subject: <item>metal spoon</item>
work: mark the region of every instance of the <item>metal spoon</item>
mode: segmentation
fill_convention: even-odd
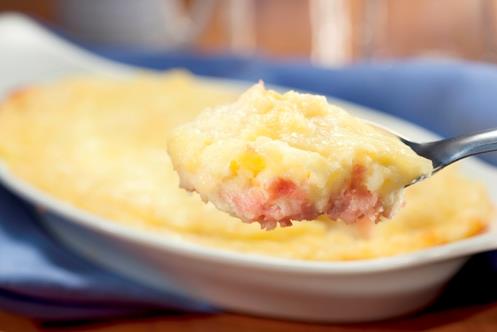
[[[425,143],[414,143],[399,136],[400,140],[407,145],[419,155],[431,160],[433,164],[433,174],[454,162],[467,157],[479,154],[493,151],[497,151],[497,128],[477,132],[477,133]],[[432,174],[427,174],[419,177],[406,186],[409,186],[425,179]]]

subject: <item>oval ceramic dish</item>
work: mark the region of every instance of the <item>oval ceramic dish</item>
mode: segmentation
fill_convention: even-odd
[[[300,320],[344,322],[377,320],[404,314],[420,309],[435,299],[448,281],[472,254],[497,248],[497,231],[495,221],[488,232],[468,239],[399,256],[371,260],[344,262],[311,262],[243,254],[207,247],[126,227],[75,208],[43,193],[12,175],[6,167],[0,165],[0,181],[29,202],[40,207],[43,222],[68,246],[100,264],[158,289],[173,288],[189,295],[203,299],[224,309],[266,316]],[[14,15],[4,15],[0,20],[0,95],[16,86],[77,73],[92,73],[127,74],[137,69],[103,60],[78,49],[60,40],[25,18]],[[332,100],[350,111],[401,133],[412,139],[421,141],[436,137],[420,128],[389,116],[336,100]],[[473,176],[484,180],[493,199],[497,203],[497,170],[473,159],[460,164]],[[222,80],[227,85],[240,89],[240,84]]]

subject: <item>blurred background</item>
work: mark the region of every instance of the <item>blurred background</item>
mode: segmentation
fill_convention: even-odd
[[[497,62],[497,0],[421,0],[411,1],[389,0],[139,0],[0,0],[0,12],[13,11],[22,12],[31,16],[72,40],[95,49],[133,50],[152,54],[164,52],[190,50],[206,53],[228,52],[248,55],[257,54],[274,57],[304,58],[322,66],[338,66],[353,62],[380,59],[415,57],[448,57],[493,62]]]

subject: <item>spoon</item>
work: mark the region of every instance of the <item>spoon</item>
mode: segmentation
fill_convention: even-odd
[[[419,155],[432,161],[433,165],[433,173],[423,175],[415,179],[409,184],[406,187],[416,183],[429,177],[430,175],[459,160],[470,156],[493,151],[497,151],[497,128],[481,131],[471,134],[435,141],[423,143],[415,143],[398,136],[401,141],[408,146]]]

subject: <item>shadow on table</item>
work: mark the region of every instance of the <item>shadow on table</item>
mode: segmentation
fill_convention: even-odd
[[[331,331],[354,332],[365,331],[369,332],[390,331],[419,331],[423,330],[438,331],[450,331],[449,325],[458,325],[454,331],[475,330],[468,327],[477,328],[475,324],[471,323],[466,325],[467,329],[457,323],[470,320],[472,316],[482,314],[486,311],[492,311],[492,317],[497,317],[497,306],[490,310],[488,306],[457,310],[451,310],[440,313],[426,313],[388,321],[356,324],[315,324],[269,319],[243,315],[231,314],[177,314],[151,313],[131,318],[92,322],[85,321],[60,324],[41,325],[42,330],[54,332],[62,331],[66,332],[99,331],[97,332],[126,331],[196,331],[236,332],[249,331],[272,332],[278,331],[295,332],[318,332]],[[488,320],[489,325],[493,324]]]

